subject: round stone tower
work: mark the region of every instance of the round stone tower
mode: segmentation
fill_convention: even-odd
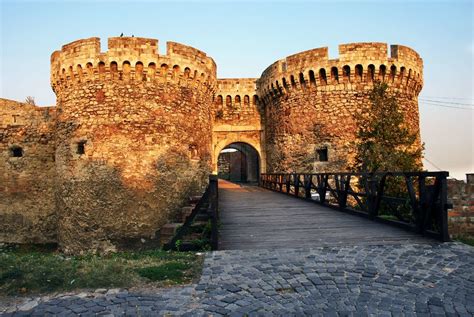
[[[211,168],[211,135],[210,108],[216,85],[216,66],[213,59],[197,49],[168,41],[166,55],[158,55],[158,40],[130,37],[108,38],[108,52],[100,52],[100,38],[83,39],[66,45],[51,55],[51,84],[57,96],[57,147],[55,155],[57,174],[58,243],[65,252],[76,253],[85,250],[107,251],[131,241],[153,238],[156,232],[182,204],[191,192],[202,188]]]
[[[276,62],[267,68],[257,82],[257,91],[265,110],[265,140],[268,172],[331,172],[347,170],[354,156],[355,148],[352,143],[355,139],[357,124],[353,116],[358,112],[365,111],[370,102],[368,98],[375,81],[387,82],[390,91],[396,94],[399,105],[404,113],[407,125],[419,135],[418,95],[423,85],[422,73],[423,63],[419,55],[408,47],[392,44],[390,57],[387,51],[387,43],[356,43],[339,45],[339,59],[328,59],[328,48],[319,48],[292,55]]]

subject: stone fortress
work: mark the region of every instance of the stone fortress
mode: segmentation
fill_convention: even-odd
[[[166,54],[158,53],[158,40],[133,37],[117,37],[108,39],[108,50],[102,53],[99,38],[82,39],[66,45],[51,55],[51,85],[57,97],[56,107],[39,107],[0,98],[0,242],[23,243],[58,243],[64,252],[73,253],[89,250],[104,251],[126,245],[129,241],[154,239],[158,230],[169,221],[190,195],[203,189],[209,173],[217,173],[219,153],[233,144],[246,144],[256,151],[259,172],[317,172],[346,170],[354,154],[353,142],[357,126],[353,115],[369,105],[368,96],[376,80],[386,82],[397,97],[410,128],[419,133],[418,95],[423,85],[422,60],[414,50],[400,45],[391,45],[389,55],[387,43],[357,43],[339,45],[339,58],[329,59],[327,48],[317,48],[286,57],[270,65],[259,78],[217,79],[215,61],[203,52],[188,46],[172,42],[167,43]]]

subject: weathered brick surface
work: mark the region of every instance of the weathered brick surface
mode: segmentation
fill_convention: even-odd
[[[258,79],[250,78],[216,79],[216,63],[203,52],[188,46],[172,42],[167,43],[166,54],[158,54],[158,40],[132,37],[109,38],[107,51],[102,52],[99,38],[90,38],[69,43],[51,55],[51,85],[58,98],[55,108],[40,108],[4,100],[0,105],[0,147],[2,159],[0,163],[0,218],[2,222],[0,242],[58,242],[65,252],[76,253],[87,250],[103,251],[112,250],[131,241],[153,238],[159,228],[176,218],[187,197],[201,189],[209,172],[217,172],[217,163],[220,151],[233,142],[244,142],[254,147],[260,155],[260,171],[330,171],[346,169],[354,151],[351,143],[354,139],[356,128],[353,115],[368,105],[368,93],[377,79],[387,82],[397,95],[408,125],[416,132],[419,128],[417,98],[422,86],[422,60],[415,51],[403,46],[392,46],[389,58],[386,43],[361,43],[340,45],[339,59],[328,59],[328,48],[319,48],[295,54],[270,65]],[[321,147],[328,147],[329,162],[318,162],[315,153]],[[17,144],[24,149],[24,158],[11,158],[11,147]]]
[[[448,182],[448,195],[453,207],[449,212],[449,231],[452,236],[474,236],[474,183],[468,181],[466,182],[462,180],[450,179]]]
[[[55,108],[51,107],[38,108],[34,106],[8,100],[0,99],[0,241],[4,241],[19,243],[31,242],[38,243],[48,243],[56,241],[56,210],[54,196],[54,177],[55,173],[54,144]],[[12,157],[11,151],[13,146],[21,146],[23,150],[23,157]]]

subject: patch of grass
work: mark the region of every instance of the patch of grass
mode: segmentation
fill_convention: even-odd
[[[140,268],[136,270],[139,275],[148,279],[152,281],[163,281],[168,280],[179,284],[185,281],[185,275],[186,271],[190,269],[190,265],[188,263],[178,262],[170,262],[157,266],[155,266]]]
[[[122,287],[130,287],[154,282],[158,286],[162,286],[186,283],[193,281],[199,276],[203,258],[191,252],[170,252],[158,250],[154,250],[135,252],[120,252],[103,256],[96,255],[74,256],[69,257],[56,252],[47,251],[39,252],[12,248],[14,249],[0,249],[0,295],[10,295],[32,293],[45,293],[57,291],[66,291],[76,289]]]
[[[210,251],[211,249],[211,247],[210,240],[206,238],[201,238],[203,239],[196,239],[191,241],[192,244],[199,250]]]
[[[458,236],[453,239],[455,240],[469,245],[474,246],[474,236]]]

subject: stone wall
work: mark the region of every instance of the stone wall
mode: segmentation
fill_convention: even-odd
[[[219,152],[233,143],[250,145],[258,152],[260,172],[279,172],[340,171],[346,169],[354,152],[353,142],[357,126],[352,116],[367,106],[369,93],[375,80],[388,82],[391,92],[396,93],[408,125],[418,133],[419,126],[417,97],[423,84],[421,59],[416,52],[404,46],[392,45],[390,58],[385,43],[362,43],[339,45],[339,59],[329,59],[327,48],[314,49],[289,56],[270,65],[259,79],[249,78],[216,79],[216,63],[202,51],[179,43],[167,42],[166,54],[158,53],[158,40],[132,37],[109,38],[107,51],[101,52],[100,38],[90,38],[69,43],[51,55],[51,85],[57,97],[56,107],[38,107],[0,99],[0,242],[31,243],[58,242],[64,252],[108,251],[145,239],[158,239],[156,232],[171,219],[190,194],[201,191],[210,172],[217,172]],[[254,172],[249,176],[254,180],[257,160],[246,167]],[[325,150],[329,161],[321,162]],[[14,157],[20,147],[22,157]]]
[[[185,201],[192,191],[200,191],[210,172],[211,160],[211,115],[210,108],[215,87],[216,68],[212,59],[195,49],[175,43],[168,43],[167,55],[157,55],[157,40],[137,38],[110,38],[108,52],[101,53],[97,38],[67,44],[52,56],[52,84],[57,96],[58,115],[56,160],[57,164],[58,242],[65,252],[75,253],[86,250],[108,251],[141,238],[154,239],[156,231],[167,222]]]
[[[474,236],[474,181],[468,177],[467,181],[452,179],[448,179],[448,195],[449,199],[453,205],[453,209],[449,210],[448,214],[449,218],[449,232],[452,237],[463,236]]]
[[[387,54],[387,45],[382,43],[358,43],[339,45],[339,59],[329,59],[327,48],[321,48],[299,53],[278,61],[266,69],[257,83],[257,92],[264,105],[267,166],[268,172],[330,172],[347,170],[353,158],[355,151],[354,143],[357,126],[354,117],[356,113],[364,111],[369,104],[368,96],[376,80],[385,82],[389,85],[390,91],[396,94],[400,107],[405,115],[407,126],[419,134],[419,118],[417,97],[422,87],[422,60],[415,51],[402,46],[391,46],[391,58]],[[318,150],[328,152],[328,161],[319,161]]]
[[[57,227],[56,211],[54,193],[55,159],[54,155],[55,129],[55,109],[51,107],[40,107],[4,99],[0,99],[0,242],[17,243],[56,243]]]

